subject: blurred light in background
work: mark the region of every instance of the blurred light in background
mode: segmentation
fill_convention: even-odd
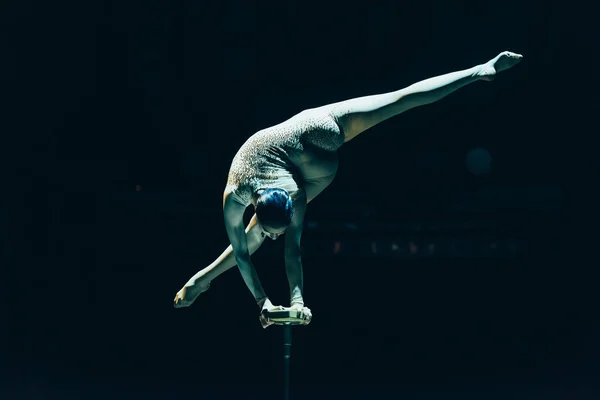
[[[489,173],[491,168],[492,160],[491,154],[485,148],[479,147],[475,147],[468,152],[466,158],[466,165],[469,172],[475,175],[481,175]]]
[[[430,258],[465,257],[469,258],[502,257],[519,257],[527,254],[527,244],[525,240],[516,238],[476,237],[456,236],[454,237],[434,237],[418,239],[409,239],[403,238],[389,239],[356,238],[334,239],[306,239],[303,244],[303,252],[306,256],[315,257],[332,256],[346,258],[352,258],[359,257],[385,259],[408,258]]]

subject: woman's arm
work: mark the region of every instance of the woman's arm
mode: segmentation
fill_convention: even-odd
[[[245,207],[237,202],[227,193],[225,193],[223,203],[225,227],[231,244],[234,256],[243,279],[254,298],[261,309],[268,299],[264,291],[255,268],[251,260],[243,219]]]
[[[292,222],[288,227],[285,234],[285,262],[286,270],[290,291],[290,302],[291,308],[301,311],[306,324],[311,322],[312,316],[312,312],[304,303],[303,270],[300,245],[303,228],[303,224],[307,201],[306,196],[303,196],[295,200],[295,210]]]
[[[294,215],[290,224],[286,230],[285,235],[285,253],[284,251],[286,273],[290,290],[290,305],[304,305],[303,294],[303,272],[300,243],[303,229],[303,225],[306,208],[306,196],[303,194],[294,200]]]

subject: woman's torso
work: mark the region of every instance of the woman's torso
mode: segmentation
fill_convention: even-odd
[[[339,126],[330,115],[316,110],[306,110],[277,125],[257,132],[244,143],[233,159],[227,180],[227,189],[232,192],[240,203],[247,205],[253,202],[253,196],[258,190],[274,187],[282,188],[288,191],[292,196],[307,182],[335,174],[337,167],[337,149],[344,143],[344,136]]]

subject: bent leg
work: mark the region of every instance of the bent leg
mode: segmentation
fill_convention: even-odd
[[[208,266],[197,273],[192,279],[197,279],[201,277],[206,280],[211,281],[219,275],[236,265],[236,261],[230,244],[217,259]],[[256,215],[254,215],[246,228],[246,233],[249,253],[252,254],[258,249],[265,239],[260,228],[257,223]]]
[[[509,52],[502,52],[498,56],[484,64],[478,65],[471,68],[435,77],[418,82],[403,89],[387,93],[356,98],[324,106],[318,109],[326,111],[337,121],[344,131],[346,142],[352,139],[362,132],[385,120],[397,115],[412,108],[436,102],[460,88],[466,85],[479,80],[492,80],[496,73],[514,66],[522,59],[521,55]]]
[[[229,245],[218,258],[209,265],[198,272],[189,280],[181,291],[177,295],[175,299],[175,307],[185,307],[191,305],[197,296],[208,289],[211,281],[221,274],[235,266],[236,262],[231,245]],[[249,253],[252,254],[257,250],[264,241],[264,237],[257,221],[256,215],[254,215],[246,228],[246,231]]]

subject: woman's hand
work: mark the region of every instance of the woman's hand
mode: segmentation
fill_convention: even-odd
[[[273,325],[273,322],[269,321],[267,315],[267,313],[274,311],[286,309],[282,306],[277,306],[273,305],[269,299],[267,298],[264,302],[261,310],[260,319],[261,326],[265,329],[271,325]]]
[[[300,303],[295,303],[297,304],[292,304],[290,308],[291,309],[299,311],[303,314],[305,323],[309,324],[312,318],[312,314],[311,310],[307,307]]]

